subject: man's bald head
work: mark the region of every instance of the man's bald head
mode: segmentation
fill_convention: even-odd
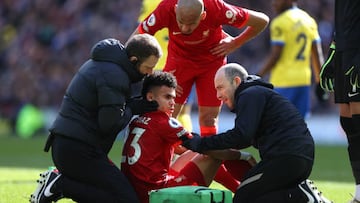
[[[199,17],[204,10],[204,4],[202,0],[178,0],[177,7],[178,9],[182,11],[193,12],[198,14]]]
[[[204,19],[206,15],[204,9],[204,4],[202,0],[178,0],[177,4],[175,8],[176,18],[178,25],[181,31],[184,35],[190,35],[194,30],[199,25],[200,21]]]

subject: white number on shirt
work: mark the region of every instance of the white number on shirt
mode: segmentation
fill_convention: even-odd
[[[141,149],[139,144],[138,143],[138,142],[140,138],[143,134],[145,131],[145,129],[141,128],[135,127],[132,131],[131,133],[135,135],[130,145],[134,148],[134,155],[132,156],[128,156],[127,158],[129,166],[130,165],[132,165],[136,163],[139,159],[141,155]]]

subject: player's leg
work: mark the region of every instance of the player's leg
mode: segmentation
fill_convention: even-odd
[[[191,132],[193,128],[192,126],[191,115],[192,107],[196,98],[195,89],[195,85],[193,85],[190,93],[186,101],[181,110],[179,115],[177,117],[178,119],[185,129]]]
[[[186,101],[189,96],[191,89],[194,84],[194,76],[195,78],[197,73],[193,68],[195,65],[192,61],[183,59],[184,58],[171,58],[171,60],[167,60],[164,68],[163,71],[168,72],[172,74],[176,77],[177,83],[176,95],[175,102],[175,108],[172,117],[177,118],[181,112],[182,108]]]
[[[190,161],[196,164],[196,165],[202,173],[203,175],[206,186],[209,186],[213,180],[218,170],[218,169],[221,165],[222,161],[211,157],[206,155],[198,154]]]
[[[292,103],[295,105],[299,112],[303,117],[304,118],[308,115],[310,107],[310,86],[302,86],[300,87],[283,87],[279,88],[279,87],[274,88],[275,91],[286,98]]]
[[[223,162],[223,163],[228,172],[237,180],[241,182],[243,179],[245,175],[252,167],[248,161],[242,160],[227,160]]]
[[[101,150],[86,144],[60,136],[56,136],[52,146],[52,154],[54,162],[56,166],[62,175],[55,183],[52,192],[61,191],[64,196],[72,199],[78,202],[138,202],[135,192],[125,176],[122,173],[119,168],[114,165]]]
[[[200,106],[200,103],[198,108],[199,118],[199,122],[201,134],[202,136],[213,135],[217,133],[217,126],[218,118],[220,111],[220,106]]]
[[[354,195],[355,199],[360,201],[360,102],[353,102],[349,104],[352,112],[352,128],[356,129],[355,130],[355,134],[349,135],[348,140],[349,145],[348,150],[351,165],[355,181],[356,186]]]
[[[355,180],[355,184],[356,184],[354,197],[358,202],[360,199],[360,124],[360,100],[359,89],[350,82],[350,75],[345,74],[350,67],[355,66],[359,66],[360,64],[354,64],[353,60],[359,53],[355,50],[350,51],[342,52],[337,52],[335,56],[335,65],[336,69],[335,80],[335,103],[339,103],[340,115],[340,122],[343,129],[347,137],[348,141],[348,153],[352,170]]]
[[[191,161],[188,161],[183,167],[176,175],[176,176],[171,179],[167,182],[166,187],[169,187],[185,185],[194,185],[209,186],[211,183],[214,177],[217,172],[217,168],[221,165],[221,161],[205,155],[200,154],[196,154]]]
[[[188,95],[190,90],[189,87],[191,87],[191,82],[187,82],[189,83],[183,84],[183,92],[182,96],[176,97],[175,101],[176,103],[174,107],[174,111],[172,115],[172,117],[177,118],[181,118],[181,120],[179,120],[183,125],[186,130],[191,131],[192,131],[192,127],[190,115],[190,112],[186,112],[189,111],[191,111],[191,105],[193,104],[183,104],[184,101],[185,103],[185,99],[186,99],[184,95]],[[177,159],[177,156],[188,150],[180,145],[179,145],[175,147],[175,153],[176,157],[173,158]],[[188,111],[184,112],[184,108],[187,108],[187,110]]]
[[[187,101],[182,107],[182,108],[177,118],[177,119],[187,131],[191,132],[192,130],[191,112],[192,104]]]
[[[310,96],[311,86],[300,86],[298,87],[293,87],[293,89],[295,93],[294,105],[296,106],[303,118],[308,118],[310,115],[310,104],[311,106]]]
[[[240,151],[236,150],[229,149],[227,150],[223,150],[207,151],[206,155],[213,157],[216,159],[223,160],[221,167],[225,166],[225,168],[224,168],[228,173],[225,174],[231,174],[231,178],[230,176],[231,181],[236,180],[234,185],[233,192],[235,192],[238,186],[238,185],[248,171],[256,164],[256,160],[253,157],[248,160],[244,160],[240,159]],[[218,172],[215,177],[222,175]],[[246,152],[241,152],[242,153],[248,153]],[[221,169],[217,170],[220,171]]]
[[[188,162],[194,158],[198,153],[194,152],[190,150],[188,150],[186,151],[176,158],[176,160],[171,164],[171,168],[173,171],[180,172]]]
[[[340,122],[343,129],[347,137],[348,143],[348,154],[356,186],[355,187],[355,192],[354,197],[356,200],[360,200],[360,145],[360,129],[359,125],[360,121],[360,113],[358,114],[354,114],[349,116],[349,114],[344,112],[350,112],[350,105],[344,104],[340,104]],[[352,103],[352,106],[354,106],[354,103]]]

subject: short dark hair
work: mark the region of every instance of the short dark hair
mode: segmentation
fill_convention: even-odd
[[[145,77],[143,84],[142,93],[142,97],[145,98],[147,93],[151,91],[153,88],[157,87],[166,86],[171,88],[175,88],[177,87],[177,83],[176,79],[171,73],[160,71],[154,71],[154,73]]]
[[[125,47],[126,52],[129,58],[133,56],[137,57],[138,61],[137,62],[141,64],[144,60],[153,55],[159,58],[162,56],[162,51],[160,46],[159,43],[154,36],[147,34],[137,34],[133,36],[126,42]]]

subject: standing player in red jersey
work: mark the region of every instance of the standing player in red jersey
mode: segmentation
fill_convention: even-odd
[[[163,0],[152,13],[141,22],[134,33],[147,33],[153,35],[158,31],[167,27],[169,36],[167,61],[163,70],[174,74],[178,82],[176,102],[173,117],[177,117],[191,90],[192,85],[195,84],[198,101],[199,119],[200,131],[202,136],[212,135],[217,133],[217,124],[218,116],[220,111],[221,103],[217,98],[213,80],[215,73],[219,67],[226,63],[226,56],[263,31],[267,25],[269,20],[268,16],[262,13],[228,4],[220,0]],[[229,189],[235,191],[238,184],[233,181],[226,173],[226,169],[221,167],[215,179]],[[221,30],[223,25],[229,25],[235,27],[244,29],[238,36],[233,37]]]
[[[207,156],[196,154],[194,158],[190,161],[183,162],[182,159],[188,152],[183,153],[172,165],[171,162],[174,153],[174,145],[193,136],[189,132],[184,129],[176,119],[171,117],[174,110],[175,102],[175,97],[176,79],[172,74],[159,71],[150,76],[146,77],[143,85],[142,96],[149,101],[155,101],[159,104],[158,111],[143,114],[133,120],[130,124],[128,137],[127,137],[123,148],[121,169],[133,186],[138,196],[142,203],[148,203],[149,199],[148,192],[151,190],[174,186],[189,185],[196,185],[209,186],[221,164],[221,159],[228,159],[237,160],[243,165],[242,170],[237,171],[242,177],[249,168],[250,164],[255,165],[256,161],[250,154],[236,150],[228,150],[210,151],[206,152]]]

